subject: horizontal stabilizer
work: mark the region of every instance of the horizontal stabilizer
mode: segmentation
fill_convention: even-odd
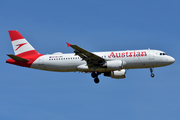
[[[17,61],[26,62],[30,61],[29,60],[22,58],[12,54],[7,54],[7,56],[8,56],[14,60]]]

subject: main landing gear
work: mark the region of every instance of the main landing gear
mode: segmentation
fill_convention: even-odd
[[[94,81],[96,84],[99,83],[100,79],[99,81],[98,75],[102,74],[98,72],[96,73],[97,72],[92,72],[91,75],[94,79]]]
[[[153,68],[150,68],[151,75],[152,79],[155,75],[153,73]]]

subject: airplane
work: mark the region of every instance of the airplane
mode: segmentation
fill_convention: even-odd
[[[104,74],[104,76],[110,77],[116,79],[121,79],[126,78],[126,72],[128,69],[149,68],[151,73],[151,77],[154,77],[153,68],[158,67],[166,66],[174,63],[175,59],[164,52],[159,50],[143,49],[145,50],[133,50],[119,51],[97,52],[90,52],[76,45],[71,44],[67,42],[67,47],[70,47],[74,49],[74,53],[64,54],[60,52],[59,52],[52,54],[46,54],[48,55],[41,54],[35,50],[23,36],[16,30],[9,30],[9,33],[15,55],[11,54],[6,54],[11,58],[6,60],[6,63],[13,64],[19,66],[37,69],[49,71],[62,72],[80,72],[91,73],[92,78],[94,78],[94,82],[97,83],[100,81],[98,77],[100,74]]]

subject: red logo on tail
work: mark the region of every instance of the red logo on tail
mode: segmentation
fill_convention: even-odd
[[[23,43],[21,44],[15,45],[19,47],[17,48],[16,48],[15,52],[17,50],[24,45],[28,43]]]

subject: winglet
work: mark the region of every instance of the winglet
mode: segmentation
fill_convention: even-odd
[[[68,48],[71,44],[66,42]]]

